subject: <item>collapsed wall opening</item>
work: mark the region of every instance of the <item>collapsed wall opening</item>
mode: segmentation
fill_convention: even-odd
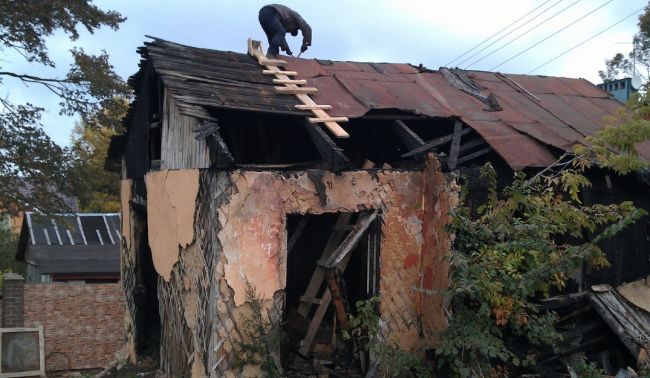
[[[134,180],[132,197],[129,201],[130,208],[135,211],[130,212],[132,219],[135,245],[132,252],[126,251],[134,254],[135,261],[133,273],[136,277],[123,277],[124,285],[127,290],[131,288],[134,294],[133,298],[135,331],[135,352],[140,357],[150,357],[154,360],[158,360],[160,349],[161,324],[158,299],[158,275],[154,266],[148,236],[147,207],[147,192],[144,180]],[[132,271],[128,268],[125,272]]]
[[[343,339],[343,331],[349,330],[348,314],[356,315],[356,302],[369,299],[379,294],[379,266],[380,222],[377,211],[353,213],[338,213],[318,215],[289,215],[287,221],[287,279],[283,329],[286,335],[282,349],[282,359],[287,371],[304,373],[313,369],[311,360],[321,358],[330,361],[347,376],[354,376],[366,368],[367,357],[359,359],[359,345]]]

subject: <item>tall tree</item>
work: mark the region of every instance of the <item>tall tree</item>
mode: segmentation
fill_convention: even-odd
[[[71,136],[72,146],[71,150],[73,158],[69,181],[73,183],[73,194],[78,199],[80,211],[91,212],[118,212],[120,207],[119,190],[120,174],[104,170],[104,164],[112,136],[121,133],[120,123],[128,108],[128,101],[122,100],[115,102],[115,107],[110,109],[103,109],[88,122],[81,122],[76,125]]]
[[[27,62],[49,67],[55,67],[55,63],[50,57],[45,39],[57,32],[63,32],[73,41],[78,40],[81,27],[91,33],[105,25],[115,30],[126,19],[116,12],[102,10],[87,0],[16,1],[12,0],[0,0],[0,89],[9,79],[18,80],[29,86],[42,86],[60,98],[60,114],[80,116],[83,122],[109,122],[102,119],[104,112],[98,112],[99,109],[114,109],[122,105],[114,99],[128,96],[128,88],[123,81],[114,71],[105,52],[98,55],[86,54],[82,48],[76,47],[71,50],[73,61],[65,77],[43,77],[27,72],[15,72],[3,69],[1,63],[10,60],[11,50]],[[68,152],[56,145],[42,129],[41,114],[45,109],[32,103],[15,104],[6,98],[0,98],[0,208],[13,212],[28,208],[49,212],[66,210],[64,201],[52,192],[70,193],[72,188],[65,176],[70,168]]]
[[[611,59],[605,61],[605,70],[598,71],[601,79],[606,82],[620,78],[623,76],[641,76],[643,84],[643,89],[646,89],[647,84],[650,80],[650,2],[641,15],[640,14],[638,24],[639,30],[634,36],[632,42],[633,49],[626,55],[622,53],[618,53]]]

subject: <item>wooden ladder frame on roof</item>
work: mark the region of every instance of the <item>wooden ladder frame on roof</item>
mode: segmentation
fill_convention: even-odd
[[[300,87],[299,85],[307,84],[307,80],[297,80],[290,78],[298,73],[294,71],[284,71],[279,69],[278,66],[286,66],[287,62],[283,60],[275,59],[268,59],[263,52],[262,43],[248,38],[248,53],[257,59],[259,64],[267,68],[261,72],[266,75],[274,75],[273,83],[284,85],[275,87],[276,93],[289,94],[294,95],[303,103],[295,106],[299,110],[310,110],[316,117],[308,117],[308,121],[313,124],[318,123],[323,123],[337,138],[348,138],[349,135],[337,122],[348,122],[348,117],[331,117],[325,110],[331,109],[331,105],[322,105],[316,104],[309,94],[318,92],[318,89],[314,87]]]

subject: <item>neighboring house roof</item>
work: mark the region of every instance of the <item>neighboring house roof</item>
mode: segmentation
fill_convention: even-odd
[[[553,149],[567,150],[587,136],[605,127],[604,117],[614,115],[622,105],[593,84],[583,79],[522,75],[507,75],[499,73],[442,68],[436,71],[407,64],[340,62],[282,57],[289,62],[285,69],[296,72],[319,92],[311,96],[316,103],[332,105],[329,115],[359,118],[374,110],[401,111],[432,118],[459,118],[472,128],[514,169],[548,166],[556,160]],[[271,75],[264,75],[256,59],[246,54],[190,47],[154,38],[138,50],[142,56],[141,71],[130,80],[137,92],[149,63],[177,103],[181,112],[192,117],[210,119],[209,109],[216,108],[307,116],[311,114],[294,108],[299,103],[294,96],[275,93]],[[117,156],[124,145],[124,139],[116,138],[109,153],[109,161]],[[642,156],[650,160],[650,142],[639,147]]]
[[[26,212],[21,233],[21,240],[16,258],[21,261],[28,259],[30,263],[37,264],[41,273],[115,273],[120,271],[120,213],[82,213],[52,217]]]

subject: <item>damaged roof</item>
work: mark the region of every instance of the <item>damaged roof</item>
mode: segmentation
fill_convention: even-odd
[[[459,119],[473,129],[515,170],[527,167],[545,167],[555,162],[557,150],[567,150],[585,137],[605,127],[604,117],[615,114],[623,106],[605,92],[584,79],[521,75],[507,75],[501,73],[442,68],[436,71],[407,64],[342,62],[282,57],[289,63],[285,69],[298,72],[297,78],[307,80],[307,85],[318,88],[318,93],[311,96],[316,103],[332,105],[329,115],[359,118],[374,110],[407,112],[426,118]],[[137,51],[142,55],[141,70],[131,80],[136,90],[148,62],[177,103],[181,112],[192,117],[209,119],[209,109],[216,108],[305,116],[312,113],[294,109],[299,102],[295,96],[275,93],[272,76],[262,74],[262,68],[254,57],[245,54],[190,47],[155,38]],[[640,155],[650,160],[650,143],[639,147]],[[112,148],[120,150],[117,138]]]

